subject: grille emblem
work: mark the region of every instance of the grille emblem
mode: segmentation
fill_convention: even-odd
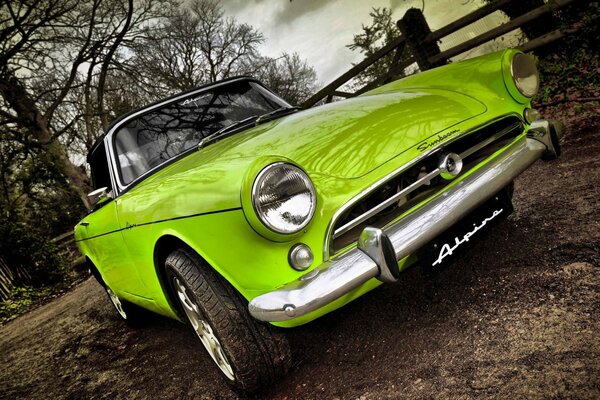
[[[457,176],[461,172],[463,164],[462,160],[458,154],[454,153],[448,153],[441,156],[439,165],[440,175],[443,179],[450,180]]]

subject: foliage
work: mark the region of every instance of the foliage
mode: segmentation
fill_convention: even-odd
[[[66,275],[66,263],[58,256],[55,247],[49,240],[53,237],[71,229],[84,210],[76,195],[69,188],[64,177],[57,168],[55,161],[45,153],[35,154],[40,150],[21,148],[26,146],[2,137],[0,141],[0,184],[2,188],[0,192],[0,255],[9,266],[22,267],[28,271],[32,279],[28,284],[35,286],[60,283]],[[0,135],[6,134],[3,130]]]
[[[60,293],[69,286],[65,284],[60,285],[51,285],[39,287],[35,286],[22,286],[14,288],[10,295],[10,300],[0,302],[0,323],[3,323],[25,312],[35,305],[50,297],[54,296]]]
[[[361,33],[354,35],[353,43],[347,46],[350,50],[356,50],[363,54],[365,58],[369,57],[401,34],[395,22],[392,18],[392,10],[388,8],[377,8],[375,6],[369,14],[372,19],[371,24],[367,26],[363,25]],[[363,86],[370,82],[387,74],[394,65],[395,62],[400,63],[407,61],[410,57],[410,52],[406,48],[399,59],[395,61],[395,52],[390,53],[360,73],[356,78],[355,86]],[[399,72],[394,77],[399,77],[404,76],[403,72]]]
[[[597,44],[597,39],[600,35],[600,5],[597,1],[587,4],[576,4],[556,13],[554,17],[561,29],[569,29],[576,25],[582,27],[577,33],[567,36],[553,48],[551,53],[544,53],[539,59],[539,66],[541,81],[541,91],[536,99],[538,103],[551,103],[559,101],[579,100],[583,98],[598,98],[600,94],[600,56]]]
[[[271,89],[282,97],[292,105],[296,105],[300,104],[311,96],[316,90],[316,84],[317,80],[315,70],[311,67],[296,53],[291,54],[284,53],[277,59],[265,57],[259,62],[259,68],[255,75]]]

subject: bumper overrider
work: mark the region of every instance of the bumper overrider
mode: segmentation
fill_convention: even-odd
[[[526,136],[514,142],[504,151],[479,169],[458,179],[456,183],[437,195],[417,210],[383,229],[367,227],[362,231],[356,247],[337,257],[330,259],[301,277],[275,290],[256,297],[249,304],[249,311],[254,318],[264,321],[275,322],[290,320],[307,314],[328,304],[373,278],[386,282],[396,282],[400,276],[398,261],[412,254],[451,227],[507,185],[539,158],[547,161],[557,158],[560,154],[559,138],[563,135],[564,126],[557,121],[539,120],[531,124]]]

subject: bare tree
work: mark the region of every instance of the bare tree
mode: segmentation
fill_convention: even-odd
[[[116,116],[164,95],[239,74],[260,75],[292,102],[312,91],[315,74],[297,55],[287,55],[275,60],[261,57],[257,49],[264,39],[261,33],[251,26],[226,17],[216,1],[194,0],[184,8],[175,0],[0,0],[0,123],[7,139],[19,141],[21,150],[37,149],[27,153],[29,158],[46,154],[66,178],[70,187],[86,206],[89,181],[84,169],[72,160],[83,160],[83,156]]]
[[[131,74],[136,73],[142,86],[153,93],[162,96],[170,92],[189,89],[205,83],[217,81],[247,70],[259,59],[258,47],[264,40],[263,35],[252,26],[238,22],[232,18],[226,18],[222,9],[216,1],[194,0],[187,7],[174,9],[170,16],[158,27],[148,31],[148,37],[134,47],[134,55],[128,64],[122,66]]]
[[[85,140],[89,145],[109,122],[104,105],[104,86],[119,49],[124,43],[132,41],[132,33],[140,33],[145,23],[161,13],[157,0],[140,0],[134,4],[132,0],[17,0],[0,0],[0,95],[3,101],[0,107],[0,125],[14,134],[13,139],[20,139],[50,155],[68,181],[72,190],[79,195],[82,202],[87,205],[88,178],[84,170],[73,163],[65,147],[65,136],[74,134],[83,121],[86,134]]]
[[[297,53],[290,54],[285,53],[280,57],[274,58],[265,57],[257,66],[253,75],[257,76],[260,80],[290,103],[293,104],[300,104],[309,97],[316,91],[317,81],[317,76],[314,68],[308,65],[306,61],[301,59]]]

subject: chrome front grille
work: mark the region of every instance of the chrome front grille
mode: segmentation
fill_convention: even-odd
[[[333,222],[328,233],[328,255],[332,255],[357,241],[359,235],[366,226],[382,228],[417,204],[444,189],[452,180],[444,179],[440,174],[439,164],[441,154],[455,153],[459,155],[463,163],[459,176],[467,172],[476,165],[509,143],[525,129],[519,117],[511,116],[493,122],[472,131],[466,132],[449,143],[445,143],[429,153],[426,157],[400,170],[388,179],[349,203]]]

